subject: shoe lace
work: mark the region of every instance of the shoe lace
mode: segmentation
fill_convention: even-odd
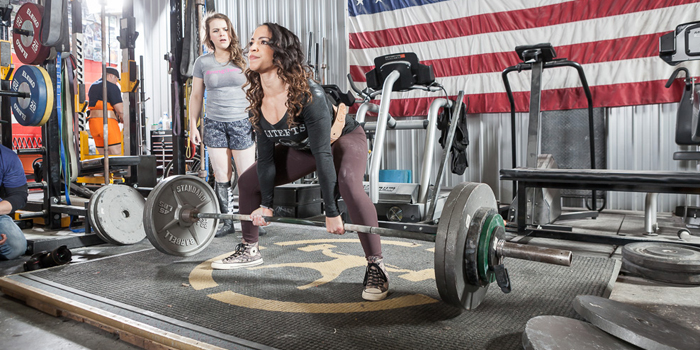
[[[244,254],[247,248],[245,244],[241,243],[240,243],[236,245],[235,250],[227,259],[236,258]]]
[[[385,274],[378,264],[374,263],[369,263],[367,268],[365,277],[364,281],[364,285],[370,287],[378,287],[383,286],[387,279]]]

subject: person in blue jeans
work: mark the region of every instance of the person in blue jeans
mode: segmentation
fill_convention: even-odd
[[[26,205],[28,193],[28,187],[22,164],[16,153],[4,146],[0,145],[0,260],[7,260],[14,259],[25,253],[27,248],[27,241],[22,231],[8,214],[14,211],[22,208]]]

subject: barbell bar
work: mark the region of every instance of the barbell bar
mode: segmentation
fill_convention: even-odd
[[[514,243],[503,240],[498,240],[495,253],[497,258],[503,258],[507,257],[570,267],[572,260],[572,251]],[[344,223],[344,227],[345,231],[352,231],[360,233],[377,234],[381,236],[407,238],[412,238],[425,241],[434,241],[433,235],[386,228]],[[252,221],[250,215],[237,214],[203,213],[196,210],[184,211],[181,219],[193,223],[200,219],[234,220],[243,221]],[[298,225],[321,227],[325,228],[325,224],[321,222],[294,218],[262,216],[266,222],[274,222]]]
[[[573,254],[569,251],[507,242],[505,238],[505,223],[497,211],[498,206],[492,191],[486,184],[464,182],[454,187],[447,198],[434,234],[352,224],[344,224],[345,231],[350,231],[435,242],[434,261],[436,283],[442,300],[449,304],[471,310],[477,307],[485,297],[487,289],[491,283],[497,282],[503,292],[511,292],[510,279],[504,264],[504,258],[508,257],[566,266],[571,264]],[[251,221],[250,215],[220,214],[216,193],[203,179],[194,176],[179,175],[166,178],[156,185],[147,198],[143,210],[143,226],[146,236],[156,249],[167,254],[181,256],[190,256],[201,252],[213,241],[219,220],[224,219]],[[265,217],[266,221],[310,226],[325,227],[323,222],[283,217]]]

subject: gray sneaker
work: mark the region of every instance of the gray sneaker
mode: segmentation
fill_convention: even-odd
[[[364,284],[364,289],[362,295],[362,299],[370,301],[379,301],[385,299],[388,293],[389,281],[388,275],[382,259],[376,256],[372,256],[367,258],[368,264],[363,284]]]
[[[211,265],[212,269],[232,269],[256,266],[263,264],[263,259],[258,247],[258,242],[252,244],[240,243],[236,246],[235,252],[228,257],[221,260],[212,261]]]

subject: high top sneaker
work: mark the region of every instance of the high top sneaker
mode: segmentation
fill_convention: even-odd
[[[234,253],[228,257],[221,260],[212,261],[211,265],[212,269],[232,269],[256,266],[263,264],[263,259],[258,247],[258,242],[250,244],[244,243],[239,243],[236,247]]]
[[[229,214],[229,198],[230,182],[216,182],[216,192],[218,199],[220,211],[223,214]],[[233,224],[233,220],[221,219],[223,224],[220,229],[216,232],[215,237],[221,237],[226,235],[230,233],[235,233],[235,229]]]
[[[389,281],[388,275],[382,258],[375,256],[371,256],[367,258],[368,264],[363,284],[364,284],[364,289],[362,294],[362,298],[369,301],[379,301],[385,299],[388,293]]]

